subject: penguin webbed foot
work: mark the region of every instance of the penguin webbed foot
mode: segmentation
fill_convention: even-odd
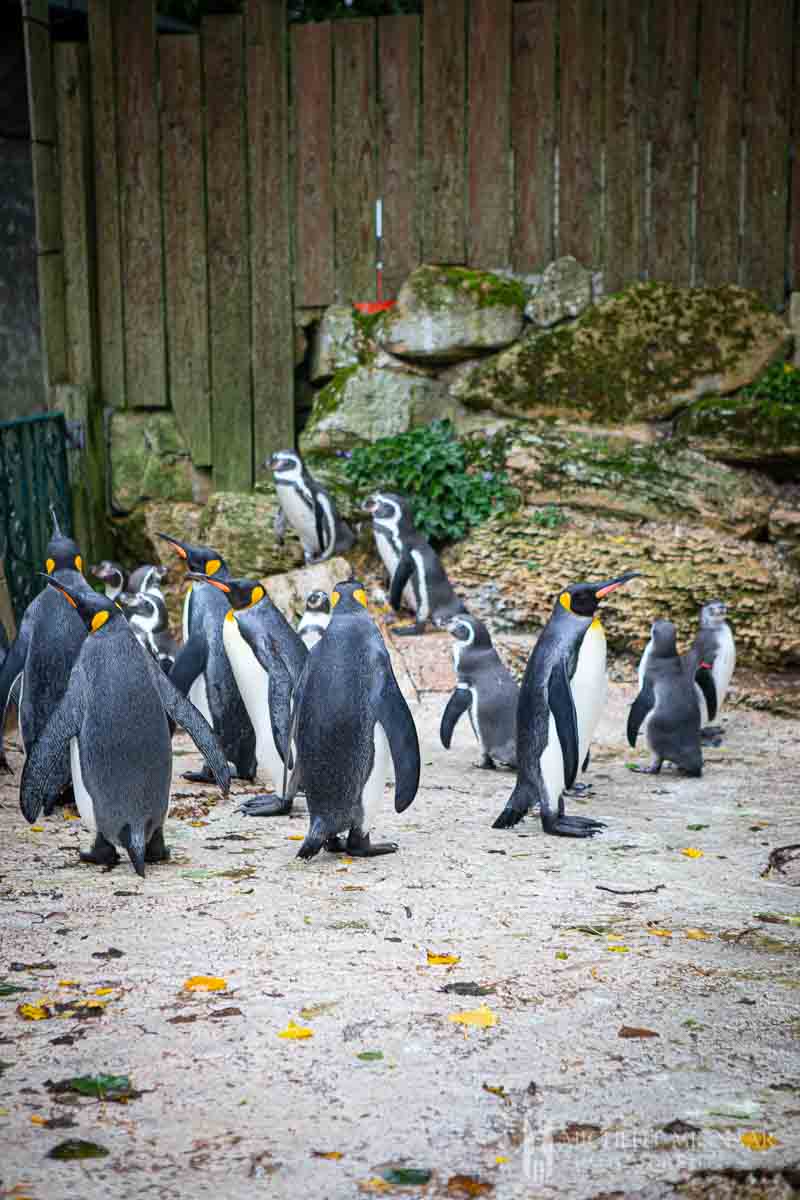
[[[93,843],[91,850],[79,853],[80,861],[89,864],[104,866],[110,871],[120,863],[120,857],[114,845],[98,832]]]
[[[543,831],[547,834],[555,836],[583,838],[593,836],[606,827],[605,823],[589,818],[546,812],[541,815]]]
[[[163,825],[153,833],[145,849],[145,863],[151,863],[168,862],[171,858],[171,852],[164,842]]]
[[[577,797],[586,795],[593,789],[593,785],[579,782],[575,782],[571,788],[565,789],[565,794],[569,795],[573,795]]]
[[[480,762],[476,764],[477,769],[496,770],[496,764],[490,755],[486,752],[483,756]]]
[[[214,783],[216,782],[213,774],[208,766],[204,765],[200,771],[187,771],[182,774],[182,778],[190,782],[201,783]]]
[[[426,628],[426,624],[417,622],[412,625],[400,626],[392,625],[390,628],[393,636],[419,636],[425,633]]]
[[[273,794],[262,794],[249,797],[242,803],[236,811],[246,816],[257,817],[265,817],[287,815],[291,813],[294,801],[275,793]]]
[[[347,852],[347,846],[345,841],[338,835],[333,835],[324,842],[323,847],[328,853],[335,854],[343,854]]]
[[[721,726],[707,726],[702,729],[700,735],[702,744],[717,747],[723,744],[723,730]]]
[[[8,762],[4,752],[0,751],[0,774],[13,774],[13,770]]]
[[[398,852],[398,844],[389,842],[371,844],[370,833],[362,833],[359,829],[352,828],[348,836],[346,850],[347,854],[353,857],[373,857]]]

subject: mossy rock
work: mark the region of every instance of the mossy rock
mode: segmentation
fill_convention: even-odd
[[[708,397],[698,401],[678,417],[675,429],[693,445],[709,457],[723,462],[755,465],[785,477],[796,477],[800,468],[800,404],[773,399],[752,398],[742,395]]]
[[[203,544],[220,549],[233,575],[257,578],[286,571],[302,564],[303,554],[299,541],[292,531],[287,531],[283,546],[278,545],[274,531],[274,519],[278,509],[278,502],[273,490],[273,494],[221,492],[214,493],[203,510],[198,527],[198,538]]]
[[[340,370],[354,367],[360,364],[368,364],[374,360],[377,348],[376,337],[387,316],[383,310],[373,314],[365,314],[351,305],[331,305],[325,311],[316,334],[311,357],[310,378],[315,384],[331,378]]]
[[[576,318],[589,307],[593,298],[593,272],[582,266],[573,256],[565,256],[556,260],[545,269],[541,282],[528,300],[524,314],[536,327],[549,328],[564,320]]]
[[[636,284],[592,307],[573,323],[545,332],[530,330],[516,344],[484,361],[450,386],[451,395],[467,405],[519,417],[569,417],[610,424],[670,418],[706,393],[728,394],[748,384],[772,361],[785,355],[792,339],[781,319],[768,310],[755,293],[730,285],[714,288],[682,288],[661,284]]]
[[[569,582],[610,579],[626,571],[637,570],[644,576],[614,594],[602,607],[602,618],[611,648],[640,654],[656,616],[675,621],[682,649],[693,638],[701,605],[716,596],[727,602],[740,664],[760,669],[782,669],[800,665],[800,633],[795,615],[800,598],[800,574],[789,567],[771,545],[739,540],[709,529],[666,522],[647,522],[633,528],[627,521],[588,516],[576,509],[565,510],[566,521],[554,527],[537,524],[537,510],[530,507],[480,526],[464,541],[446,551],[443,560],[452,583],[474,614],[488,619],[494,628],[523,632],[538,630],[547,620],[558,592]]]
[[[152,500],[192,501],[191,461],[189,450],[180,433],[172,412],[113,412],[110,425],[110,454],[112,502],[116,511],[129,512],[142,501]]]
[[[513,278],[461,267],[423,265],[412,272],[401,289],[395,307],[378,333],[379,344],[389,353],[414,360],[447,363],[508,345],[518,337],[523,327],[526,292],[522,284]]]

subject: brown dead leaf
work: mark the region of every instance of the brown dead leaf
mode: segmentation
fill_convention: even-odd
[[[450,1177],[447,1182],[446,1190],[447,1196],[465,1197],[488,1195],[495,1189],[493,1184],[479,1179],[478,1177],[458,1174]]]
[[[577,1145],[598,1139],[602,1136],[602,1130],[600,1126],[588,1123],[569,1122],[563,1130],[556,1131],[553,1135],[553,1142],[561,1144],[568,1144]]]
[[[657,1032],[646,1028],[636,1027],[631,1027],[623,1025],[618,1032],[618,1036],[622,1038],[651,1038],[660,1036]]]

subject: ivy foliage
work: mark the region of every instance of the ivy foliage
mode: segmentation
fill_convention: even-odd
[[[354,449],[344,469],[349,480],[362,492],[378,490],[397,492],[409,498],[416,527],[436,546],[459,540],[472,528],[494,515],[510,511],[519,504],[519,495],[510,483],[505,467],[510,435],[502,431],[489,437],[475,435],[458,440],[449,420],[439,420],[400,435],[381,439],[369,446]]]

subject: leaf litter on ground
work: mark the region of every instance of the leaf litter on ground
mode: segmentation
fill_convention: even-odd
[[[93,1076],[87,1075],[67,1078],[57,1081],[47,1080],[44,1087],[53,1094],[74,1093],[91,1098],[122,1103],[139,1098],[143,1093],[134,1087],[129,1076],[100,1074]]]

